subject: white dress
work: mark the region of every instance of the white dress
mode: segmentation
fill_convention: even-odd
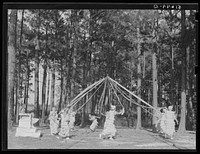
[[[161,133],[166,133],[166,114],[164,113],[161,114],[160,123]]]
[[[65,137],[69,137],[69,114],[67,114],[63,113],[62,115],[61,113],[61,129],[59,133],[60,136],[64,138]]]
[[[106,113],[106,119],[104,124],[104,128],[101,134],[104,135],[108,135],[115,136],[117,130],[116,129],[114,123],[116,113],[114,109],[113,111],[111,110],[107,112]]]
[[[50,127],[51,135],[59,133],[58,132],[59,122],[58,118],[58,114],[56,112],[50,111],[49,119],[50,121]]]
[[[95,116],[90,116],[90,119],[88,120],[92,121],[92,125],[91,123],[90,128],[92,131],[96,131],[95,130],[98,124],[97,119]]]
[[[174,134],[175,130],[175,120],[174,122],[175,118],[175,112],[173,111],[166,111],[166,133],[167,135],[172,136]]]

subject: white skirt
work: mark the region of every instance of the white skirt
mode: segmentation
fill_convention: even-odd
[[[114,122],[109,120],[110,121],[106,121],[104,125],[104,128],[101,134],[104,135],[108,135],[115,136],[116,132],[117,131],[115,127]]]
[[[90,128],[92,131],[96,131],[95,130],[98,124],[97,120],[94,120],[90,126]]]

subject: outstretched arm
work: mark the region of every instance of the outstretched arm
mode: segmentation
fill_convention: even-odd
[[[174,119],[178,125],[178,123],[177,116],[174,114]]]
[[[94,116],[99,119],[101,117],[98,116]]]

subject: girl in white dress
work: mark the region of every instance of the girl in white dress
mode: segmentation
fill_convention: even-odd
[[[70,119],[69,114],[69,110],[67,109],[65,109],[61,111],[61,129],[59,133],[59,134],[62,138],[69,139],[69,129],[70,131],[69,124]]]
[[[173,106],[169,106],[168,109],[167,111],[166,109],[166,135],[168,135],[172,140],[175,132],[175,120],[178,125],[178,120],[176,118],[175,113],[176,112],[172,111]]]
[[[52,112],[51,110],[49,115],[50,125],[50,129],[51,135],[57,135],[58,134],[59,120],[57,112],[54,106],[52,109]]]
[[[158,126],[159,124],[160,128],[159,132],[164,135],[166,136],[166,108],[163,108],[161,112],[161,115],[158,121]]]
[[[119,112],[116,111],[116,106],[112,105],[110,106],[110,110],[106,112],[106,121],[105,119],[104,127],[102,133],[99,134],[99,138],[101,139],[102,135],[108,135],[109,139],[113,140],[113,137],[115,137],[117,129],[116,131],[116,129],[114,124],[115,116],[115,115],[119,114],[123,115],[124,113],[124,108]]]
[[[97,117],[98,119],[99,117],[89,114],[89,120],[93,122],[92,123],[90,126],[90,130],[94,132],[96,129],[98,125]]]

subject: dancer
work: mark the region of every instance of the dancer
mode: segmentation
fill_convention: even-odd
[[[98,125],[97,117],[98,119],[99,117],[89,114],[89,120],[93,122],[92,123],[90,126],[90,130],[94,132],[96,129]]]
[[[175,113],[176,112],[172,111],[173,106],[169,106],[168,109],[167,111],[166,109],[166,135],[167,135],[171,138],[169,139],[173,139],[173,138],[175,131],[175,120],[178,125],[178,120],[176,118]]]
[[[59,133],[59,134],[62,138],[69,139],[69,128],[70,130],[69,125],[69,120],[70,122],[69,117],[69,109],[67,108],[65,109],[63,109],[60,114],[61,114],[61,129]]]
[[[116,134],[116,130],[117,131],[114,124],[115,116],[115,115],[119,114],[123,115],[124,113],[124,108],[119,112],[116,111],[116,106],[112,105],[110,105],[109,109],[108,107],[108,112],[107,110],[105,117],[106,115],[106,121],[105,119],[104,127],[102,133],[99,134],[99,138],[101,139],[102,135],[108,135],[109,139],[113,140]]]
[[[58,134],[59,120],[57,112],[54,106],[52,109],[52,112],[51,110],[49,115],[50,125],[50,129],[51,135],[57,135]]]
[[[164,134],[162,135],[166,136],[166,108],[162,108],[164,109],[161,109],[161,115],[157,123],[158,125],[159,127],[160,125],[159,133]]]

